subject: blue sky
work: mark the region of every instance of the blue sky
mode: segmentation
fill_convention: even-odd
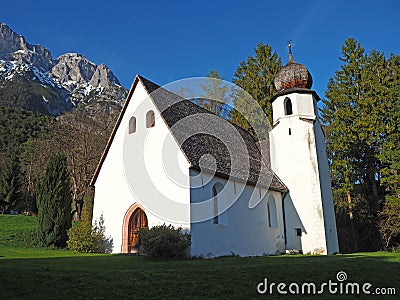
[[[68,51],[81,53],[97,64],[106,63],[125,87],[129,88],[136,74],[140,74],[161,85],[183,78],[206,75],[211,69],[216,69],[230,82],[236,68],[242,60],[253,54],[254,47],[261,42],[270,44],[286,64],[288,56],[286,39],[292,39],[294,59],[307,66],[313,76],[314,82],[313,88],[323,98],[328,80],[340,66],[339,58],[344,41],[349,37],[355,37],[367,51],[374,49],[399,54],[400,0],[359,0],[259,1],[188,1],[100,1],[78,1],[31,0],[27,1],[3,1],[0,7],[0,21],[4,22],[17,32],[25,36],[28,42],[45,46],[52,52],[53,58]]]

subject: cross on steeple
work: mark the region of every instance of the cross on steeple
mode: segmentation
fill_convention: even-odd
[[[293,59],[292,50],[292,46],[291,41],[293,40],[289,39],[288,39],[287,43],[288,42],[289,55],[289,59],[288,62],[292,62],[294,61]]]

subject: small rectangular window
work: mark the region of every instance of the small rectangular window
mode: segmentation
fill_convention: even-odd
[[[295,228],[296,234],[298,236],[302,236],[302,233],[301,228]]]

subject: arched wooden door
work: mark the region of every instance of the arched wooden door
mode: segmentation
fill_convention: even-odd
[[[137,208],[132,214],[129,221],[128,230],[128,252],[131,253],[137,253],[139,249],[140,243],[139,232],[140,228],[147,228],[148,226],[148,222],[147,217],[145,213],[141,208]]]

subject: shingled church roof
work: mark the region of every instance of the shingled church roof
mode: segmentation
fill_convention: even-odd
[[[126,102],[92,181],[94,183],[107,153],[107,149],[110,145],[121,120],[134,88],[138,80],[142,82],[169,129],[185,155],[192,169],[201,170],[215,170],[216,176],[225,178],[232,177],[254,186],[268,187],[272,190],[286,192],[287,188],[262,158],[261,153],[254,138],[245,130],[238,126],[179,96],[138,75]],[[204,157],[213,157],[213,159],[204,159]]]

